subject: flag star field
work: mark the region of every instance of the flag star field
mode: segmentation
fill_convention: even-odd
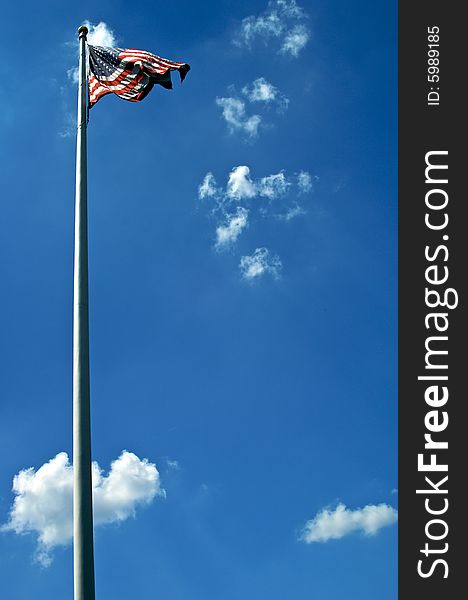
[[[2,39],[6,85],[0,90],[0,153],[2,168],[0,343],[0,584],[5,600],[71,598],[73,594],[72,507],[72,320],[74,205],[78,46],[77,27],[86,23],[98,61],[113,47],[117,67],[127,50],[169,58],[186,80],[173,73],[173,90],[162,73],[160,86],[149,71],[139,73],[136,91],[152,90],[139,102],[126,102],[113,93],[102,94],[89,113],[88,150],[90,350],[96,598],[187,600],[391,600],[397,597],[397,61],[397,4],[380,0],[275,0],[136,2],[23,2],[4,6]],[[131,67],[122,82],[128,86],[137,72]]]

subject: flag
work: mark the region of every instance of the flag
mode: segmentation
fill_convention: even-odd
[[[151,90],[154,84],[158,84],[168,89],[172,89],[172,84],[170,72],[178,69],[182,82],[190,68],[189,64],[171,61],[148,52],[134,49],[125,49],[88,45],[89,53],[89,74],[88,78],[89,92],[89,105],[90,109],[103,96],[110,93],[114,93],[125,100],[137,102],[143,99]]]

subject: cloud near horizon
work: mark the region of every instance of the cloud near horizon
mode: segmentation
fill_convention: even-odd
[[[37,544],[35,560],[45,567],[49,566],[53,560],[52,551],[55,547],[69,544],[73,537],[73,467],[66,452],[61,452],[36,470],[32,467],[22,470],[14,476],[12,490],[15,496],[9,515],[9,521],[1,527],[1,531],[10,531],[20,534],[33,533],[37,535]],[[151,503],[156,496],[165,496],[165,491],[161,488],[159,473],[155,465],[146,459],[142,460],[133,453],[124,450],[118,458],[111,463],[109,474],[105,474],[95,461],[92,467],[93,484],[94,522],[95,526],[122,522],[135,515],[137,507]]]
[[[327,508],[322,509],[314,518],[306,523],[299,539],[308,544],[316,542],[326,542],[332,539],[340,539],[350,534],[358,531],[362,532],[365,536],[373,536],[382,528],[396,523],[398,519],[398,511],[390,505],[383,503],[376,505],[366,505],[364,508],[352,510],[346,507],[343,503],[339,503],[335,509],[331,510]]]

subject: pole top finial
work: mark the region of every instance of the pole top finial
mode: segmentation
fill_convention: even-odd
[[[78,34],[81,39],[82,36],[86,37],[88,33],[88,29],[85,25],[81,25],[78,29]]]

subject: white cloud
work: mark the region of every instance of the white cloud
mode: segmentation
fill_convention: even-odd
[[[250,168],[245,165],[240,165],[233,168],[229,174],[226,188],[217,187],[213,173],[208,171],[199,187],[197,196],[201,199],[214,197],[222,208],[228,201],[241,201],[250,200],[256,197],[261,197],[272,200],[282,197],[289,196],[291,191],[295,188],[297,197],[312,191],[312,177],[307,171],[301,171],[295,176],[288,176],[282,171],[254,180],[250,174]],[[294,208],[295,214],[300,214],[297,209],[298,204],[297,199],[289,208]]]
[[[242,165],[234,168],[229,175],[226,191],[227,197],[238,200],[254,198],[256,196],[261,196],[272,199],[285,195],[290,187],[291,183],[282,171],[262,178],[255,182],[250,177],[250,170],[248,166]]]
[[[248,225],[248,210],[242,207],[237,207],[236,213],[227,216],[225,224],[217,227],[216,232],[216,243],[215,245],[218,250],[224,249],[235,243],[237,239],[242,232]]]
[[[281,261],[277,255],[272,255],[267,248],[256,248],[252,255],[242,256],[240,262],[239,267],[241,272],[242,278],[248,281],[251,281],[260,277],[266,274],[270,274],[277,280],[280,276],[282,265]]]
[[[264,78],[260,77],[253,81],[251,87],[245,85],[242,89],[242,93],[247,97],[250,102],[260,102],[266,104],[276,104],[279,110],[285,110],[290,102],[274,85],[270,83]]]
[[[275,215],[277,219],[282,220],[287,222],[299,216],[306,214],[306,210],[302,207],[299,204],[295,203],[287,209],[285,213]]]
[[[89,44],[98,46],[102,46],[115,47],[117,42],[116,43],[116,38],[114,33],[106,23],[101,21],[96,26],[88,21],[85,21],[84,26],[85,24],[89,31],[87,38]]]
[[[206,198],[218,196],[219,190],[216,185],[216,181],[212,172],[208,172],[205,176],[202,182],[199,186],[198,191],[198,197],[202,200]]]
[[[279,172],[279,173],[261,178],[257,186],[259,196],[260,195],[272,199],[282,196],[286,194],[291,184],[285,177],[284,172]]]
[[[240,166],[233,168],[229,176],[226,190],[226,194],[228,198],[239,200],[254,198],[257,194],[257,190],[256,186],[251,179],[249,175],[251,170],[246,166]]]
[[[277,89],[264,78],[258,78],[252,82],[252,88],[250,89],[246,86],[241,90],[248,98],[252,102],[269,102],[274,101],[277,95]]]
[[[216,98],[216,102],[218,106],[222,107],[222,114],[229,128],[230,132],[241,131],[243,132],[252,138],[258,136],[258,131],[261,121],[261,117],[258,115],[247,116],[246,111],[245,102],[237,98],[231,97],[226,97],[224,98]]]
[[[57,546],[69,544],[73,536],[73,468],[66,453],[62,452],[36,470],[32,468],[21,470],[13,479],[13,490],[15,497],[10,513],[8,523],[2,526],[2,531],[13,531],[18,534],[35,533],[38,541],[36,559],[44,566],[48,566],[52,561],[51,551]],[[131,452],[123,451],[117,459],[112,462],[109,472],[106,476],[97,463],[93,462],[93,483],[94,521],[96,526],[123,521],[135,515],[136,506],[148,504],[158,495],[166,495],[160,484],[159,474],[155,466],[146,459],[141,460]]]
[[[241,40],[249,46],[256,37],[262,37],[266,39],[273,37],[278,37],[284,32],[284,23],[282,23],[276,11],[273,11],[262,16],[256,17],[252,15],[243,19],[241,27]]]
[[[243,19],[238,36],[235,41],[239,46],[244,45],[250,47],[257,38],[265,43],[272,39],[280,40],[281,46],[279,52],[297,57],[301,49],[306,45],[309,38],[309,33],[304,21],[308,18],[306,12],[293,0],[271,0],[263,13],[257,16],[252,15]]]
[[[302,19],[307,17],[305,12],[303,8],[298,5],[295,0],[276,0],[276,2],[270,2],[271,5],[276,5],[280,11],[282,16],[288,18],[295,18]]]
[[[283,222],[291,220],[307,213],[303,205],[303,195],[312,190],[312,178],[306,170],[288,177],[284,171],[259,178],[252,178],[250,168],[246,165],[240,165],[233,168],[229,174],[226,187],[218,187],[212,172],[207,173],[198,188],[199,199],[209,198],[212,202],[206,203],[210,216],[216,218],[215,233],[215,250],[223,250],[232,247],[249,224],[257,218],[272,218]],[[257,248],[251,256],[242,256],[240,266],[243,279],[252,280],[269,273],[275,278],[279,277],[282,267],[281,261],[277,256],[271,255],[266,248]]]
[[[265,107],[275,106],[278,113],[284,112],[288,108],[289,100],[278,89],[264,78],[260,77],[253,81],[251,85],[244,86],[241,91],[245,99],[243,99],[236,94],[235,86],[231,85],[228,89],[231,95],[226,97],[216,97],[216,104],[222,108],[222,116],[227,124],[230,133],[240,132],[246,135],[250,139],[254,139],[259,133],[260,127],[263,126],[263,117],[258,114],[249,115],[246,105],[246,102],[261,104]]]
[[[289,54],[294,57],[298,56],[300,51],[305,47],[309,39],[309,33],[307,28],[303,25],[297,25],[290,31],[286,35],[284,39],[281,47],[280,52],[284,54]]]
[[[297,176],[297,182],[298,188],[300,193],[307,193],[311,191],[313,187],[312,182],[312,178],[310,174],[306,171],[300,171]]]
[[[398,516],[397,510],[391,506],[383,503],[378,505],[368,505],[361,509],[352,510],[347,508],[344,504],[340,503],[333,511],[326,508],[321,511],[311,520],[307,522],[301,535],[300,539],[306,543],[321,542],[326,542],[332,539],[339,539],[356,531],[360,531],[369,536],[375,535],[381,528],[391,525],[397,522]]]

